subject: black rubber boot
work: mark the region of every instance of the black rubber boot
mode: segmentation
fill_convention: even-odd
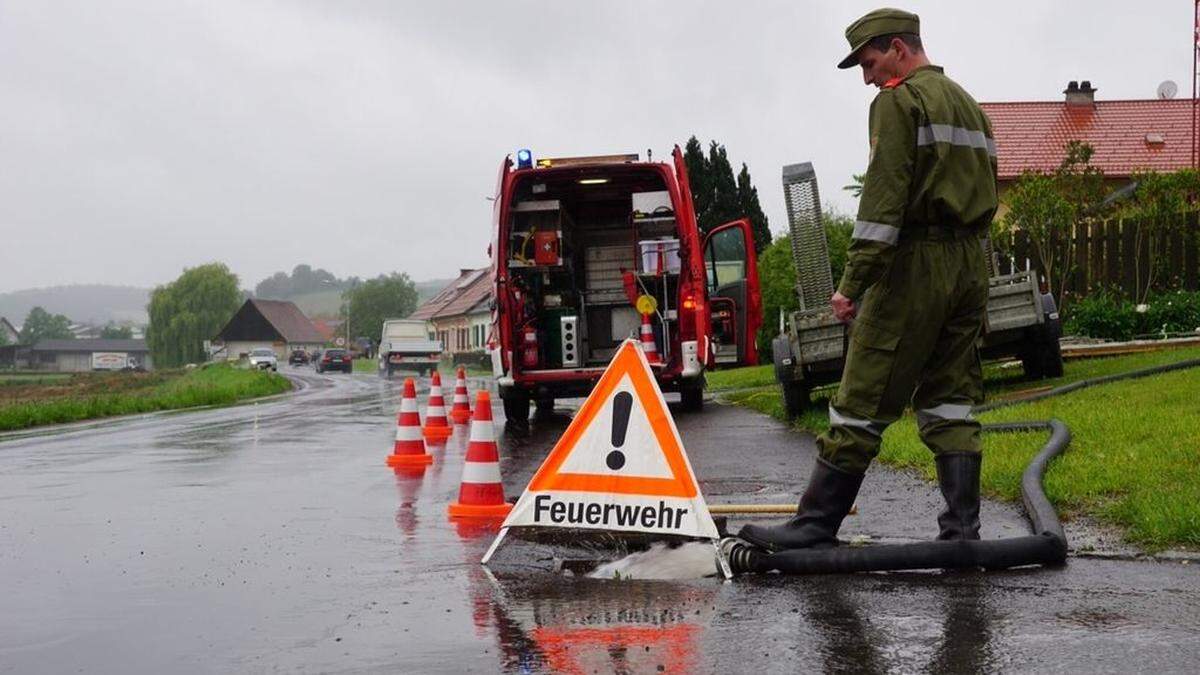
[[[979,532],[981,455],[977,453],[950,453],[936,456],[936,463],[938,478],[941,490],[948,508],[937,517],[940,530],[937,540],[980,540]]]
[[[797,515],[781,525],[774,526],[744,525],[737,537],[772,552],[790,549],[833,546],[837,544],[836,535],[844,518],[852,508],[864,476],[843,471],[818,457],[806,491],[800,499]]]

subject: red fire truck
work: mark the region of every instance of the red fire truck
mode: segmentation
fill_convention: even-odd
[[[587,395],[598,379],[622,340],[652,334],[660,362],[652,367],[663,390],[679,392],[684,409],[697,410],[702,407],[705,369],[757,364],[755,336],[763,315],[750,222],[744,218],[719,226],[704,235],[699,231],[682,153],[676,145],[672,164],[639,160],[636,154],[534,160],[529,150],[518,151],[516,167],[508,156],[502,163],[496,188],[491,256],[494,299],[490,344],[494,371],[510,424],[527,425],[531,400],[541,409],[553,405],[555,398]]]

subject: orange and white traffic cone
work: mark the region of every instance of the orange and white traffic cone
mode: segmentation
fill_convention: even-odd
[[[642,314],[642,321],[640,329],[640,341],[645,357],[650,364],[661,364],[661,360],[658,354],[649,314]]]
[[[435,370],[432,374],[432,382],[425,417],[424,435],[427,440],[435,442],[443,442],[453,434],[453,430],[447,419],[444,398],[442,391],[440,373]]]
[[[397,426],[393,453],[387,457],[387,465],[396,468],[420,466],[431,463],[434,459],[426,450],[425,443],[422,437],[414,381],[409,377],[405,382],[400,410],[397,417]]]
[[[469,422],[471,418],[471,412],[466,384],[465,373],[463,366],[458,366],[452,408],[449,415],[455,424],[465,424]]]
[[[503,519],[512,508],[512,504],[505,502],[498,460],[498,448],[495,438],[489,392],[480,389],[477,393],[474,415],[470,430],[470,438],[465,459],[458,501],[449,505],[449,515],[453,518]]]

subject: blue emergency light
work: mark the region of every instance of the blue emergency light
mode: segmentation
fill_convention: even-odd
[[[527,169],[533,167],[533,160],[531,151],[527,149],[522,149],[517,151],[517,164],[519,169]]]

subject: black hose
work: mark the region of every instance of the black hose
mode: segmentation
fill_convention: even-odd
[[[816,574],[896,570],[978,568],[993,570],[1032,565],[1059,565],[1066,561],[1068,548],[1065,534],[1055,511],[1044,492],[1042,480],[1050,460],[1062,453],[1070,442],[1071,432],[1060,419],[982,425],[985,431],[1001,432],[1050,431],[1050,437],[1023,472],[1021,483],[1022,499],[1032,526],[1033,535],[998,540],[938,541],[895,545],[843,546],[815,549],[794,549],[770,554],[735,539],[725,540],[721,545],[734,573],[778,571],[789,574]],[[1021,400],[998,402],[974,408],[979,412],[1065,393],[1100,384],[1200,366],[1199,359],[1071,383]]]
[[[1133,379],[1200,366],[1200,359],[1192,359],[1174,363],[1133,371],[1078,381],[1025,397],[1003,400],[977,406],[972,410],[975,414],[1013,405],[1031,402],[1076,391],[1080,389],[1126,379]]]

